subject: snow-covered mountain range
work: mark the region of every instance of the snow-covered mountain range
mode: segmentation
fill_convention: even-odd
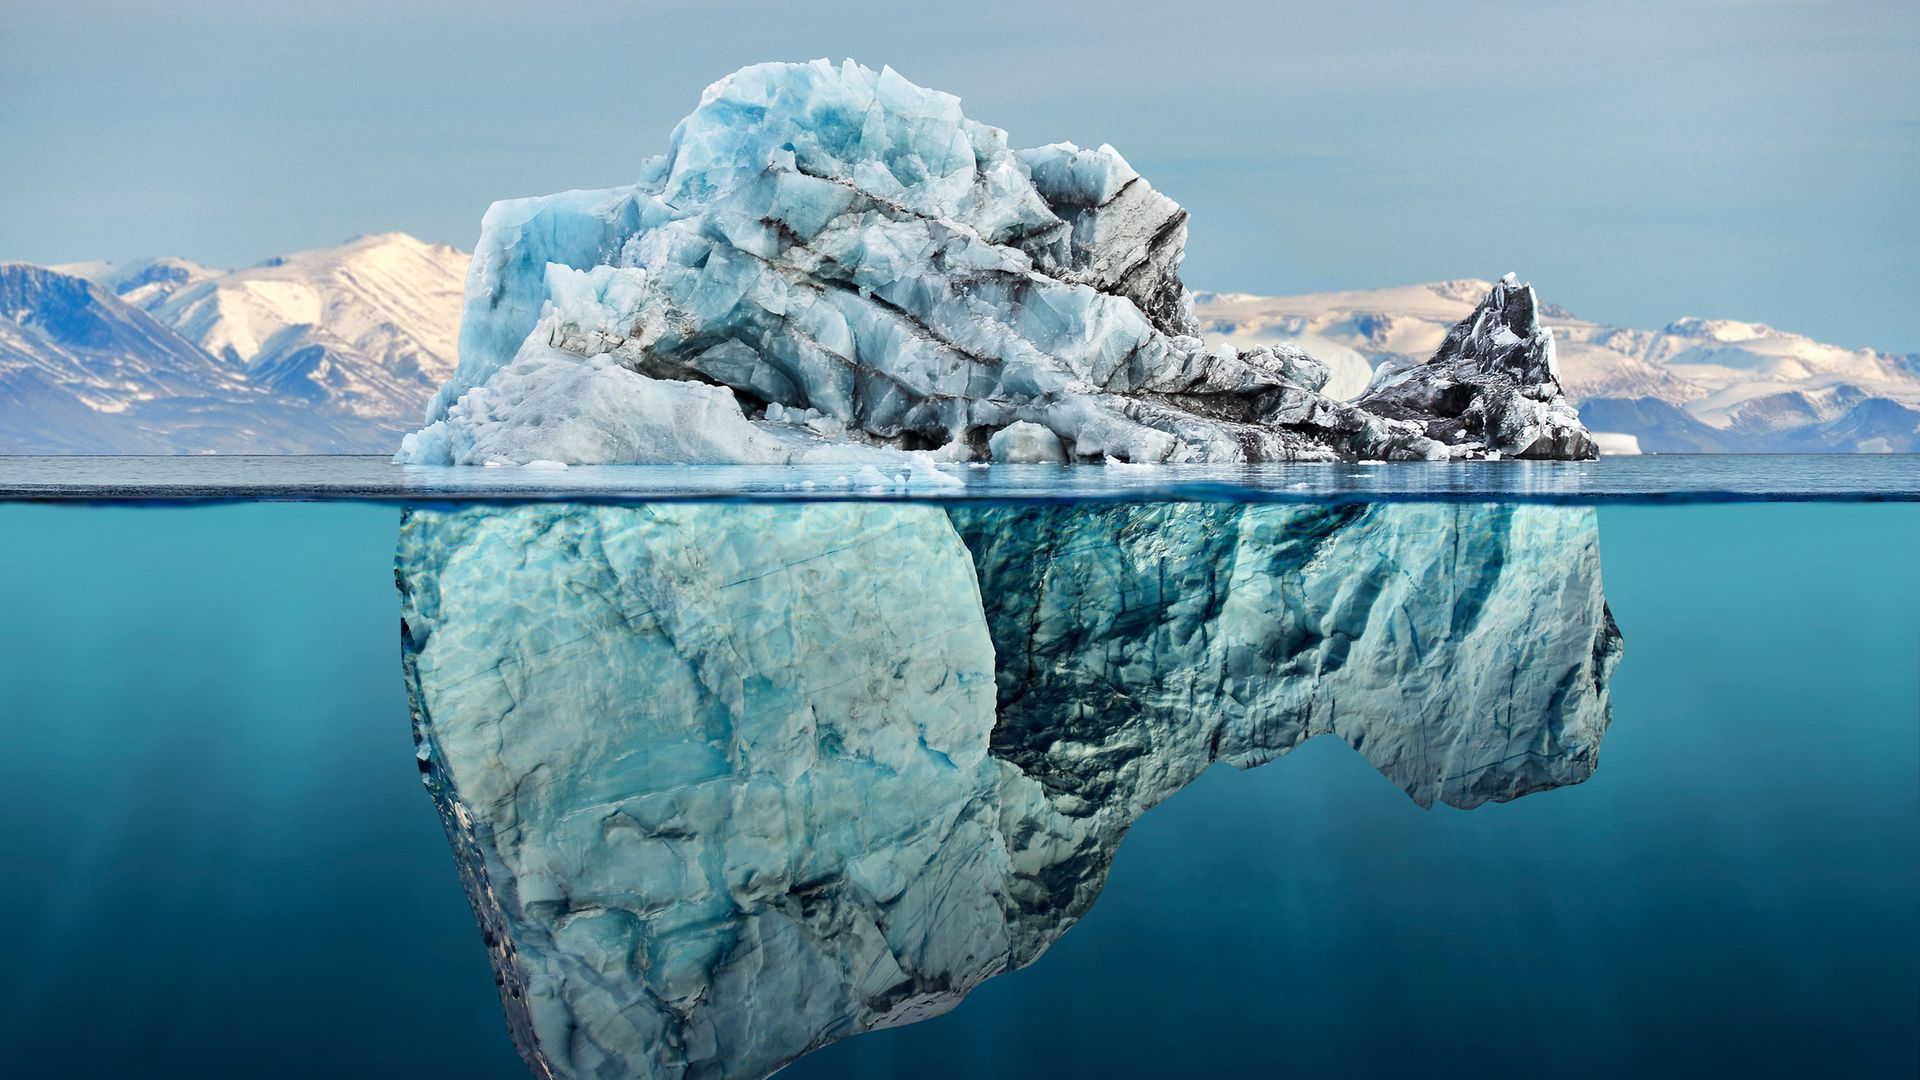
[[[392,232],[357,238],[343,245],[293,254],[239,271],[220,271],[175,258],[46,267],[0,263],[0,453],[388,453],[403,433],[417,426],[426,401],[452,370],[467,254]]]
[[[1543,317],[1553,331],[1563,385],[1605,450],[1659,452],[1920,452],[1920,355],[1836,347],[1757,323],[1682,317],[1659,331],[1611,326],[1579,318],[1563,308],[1543,304]],[[1429,357],[1452,325],[1470,312],[1489,286],[1485,281],[1463,280],[1377,290],[1269,297],[1232,293],[1198,293],[1195,313],[1208,338],[1243,343],[1296,342],[1332,364],[1336,373],[1330,393],[1356,393],[1379,362]]]
[[[226,272],[175,258],[46,267],[0,262],[0,453],[389,453],[417,426],[437,386],[452,373],[468,255],[451,247],[387,232]],[[1603,325],[1546,304],[1565,387],[1609,452],[1920,451],[1920,355],[1845,349],[1755,323],[1683,317],[1658,331]],[[1424,358],[1491,287],[1487,281],[1465,280],[1385,289],[1272,298],[1233,293],[1197,293],[1196,317],[1211,342],[1302,344],[1333,367],[1332,395],[1351,398],[1381,361]]]

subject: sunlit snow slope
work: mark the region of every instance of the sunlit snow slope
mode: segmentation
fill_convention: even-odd
[[[228,273],[174,258],[42,268],[15,263],[0,267],[0,453],[376,453],[388,451],[418,421],[430,392],[452,371],[467,254],[391,232],[361,237],[340,246],[298,253]]]

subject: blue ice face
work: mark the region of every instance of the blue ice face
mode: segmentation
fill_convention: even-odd
[[[539,1076],[757,1077],[845,1035],[934,1016],[989,978],[1033,961],[1093,904],[1127,828],[1216,761],[1257,766],[1322,733],[1345,739],[1418,802],[1471,806],[1583,781],[1595,767],[1620,640],[1600,595],[1594,513],[1585,508],[1407,504],[1344,506],[1186,504],[979,507],[904,503],[477,506],[409,514],[397,558],[407,632],[405,661],[423,768],[491,951],[514,1039]]]

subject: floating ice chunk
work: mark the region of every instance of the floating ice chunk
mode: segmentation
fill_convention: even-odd
[[[1605,432],[1593,432],[1593,436],[1600,454],[1604,456],[1630,456],[1643,453],[1638,437],[1631,433]]]
[[[1421,364],[1389,363],[1382,365],[1355,404],[1379,416],[1420,422],[1427,437],[1447,447],[1453,456],[1588,459],[1598,456],[1598,446],[1562,393],[1551,330],[1540,323],[1535,292],[1509,272],[1470,315],[1452,328],[1431,360]]]
[[[790,455],[780,441],[762,432],[742,415],[736,397],[724,388],[698,383],[649,378],[600,357],[586,358],[531,341],[509,365],[461,397],[441,420],[404,439],[399,459],[412,464],[460,465],[494,461],[522,464],[538,460],[618,464],[686,461],[783,464]]]
[[[486,381],[516,356],[545,309],[549,265],[584,268],[606,264],[638,222],[636,188],[582,191],[496,202],[487,211],[468,271],[465,308],[459,338],[459,361],[452,379],[442,386],[428,412],[429,420],[443,418],[465,391]]]
[[[1064,463],[1068,459],[1059,437],[1046,427],[1026,421],[1018,421],[993,434],[989,440],[993,461],[1012,463]]]

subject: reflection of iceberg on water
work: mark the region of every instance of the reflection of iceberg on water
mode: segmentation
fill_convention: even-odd
[[[989,507],[868,504],[541,505],[410,512],[399,545],[407,671],[427,783],[441,811],[492,956],[515,1042],[540,1076],[760,1077],[808,1050],[861,1031],[939,1014],[984,979],[1031,962],[1092,904],[1130,822],[1218,760],[1253,766],[1324,732],[1343,737],[1418,802],[1468,807],[1586,779],[1608,720],[1607,685],[1620,642],[1602,598],[1591,509],[1462,505]]]

